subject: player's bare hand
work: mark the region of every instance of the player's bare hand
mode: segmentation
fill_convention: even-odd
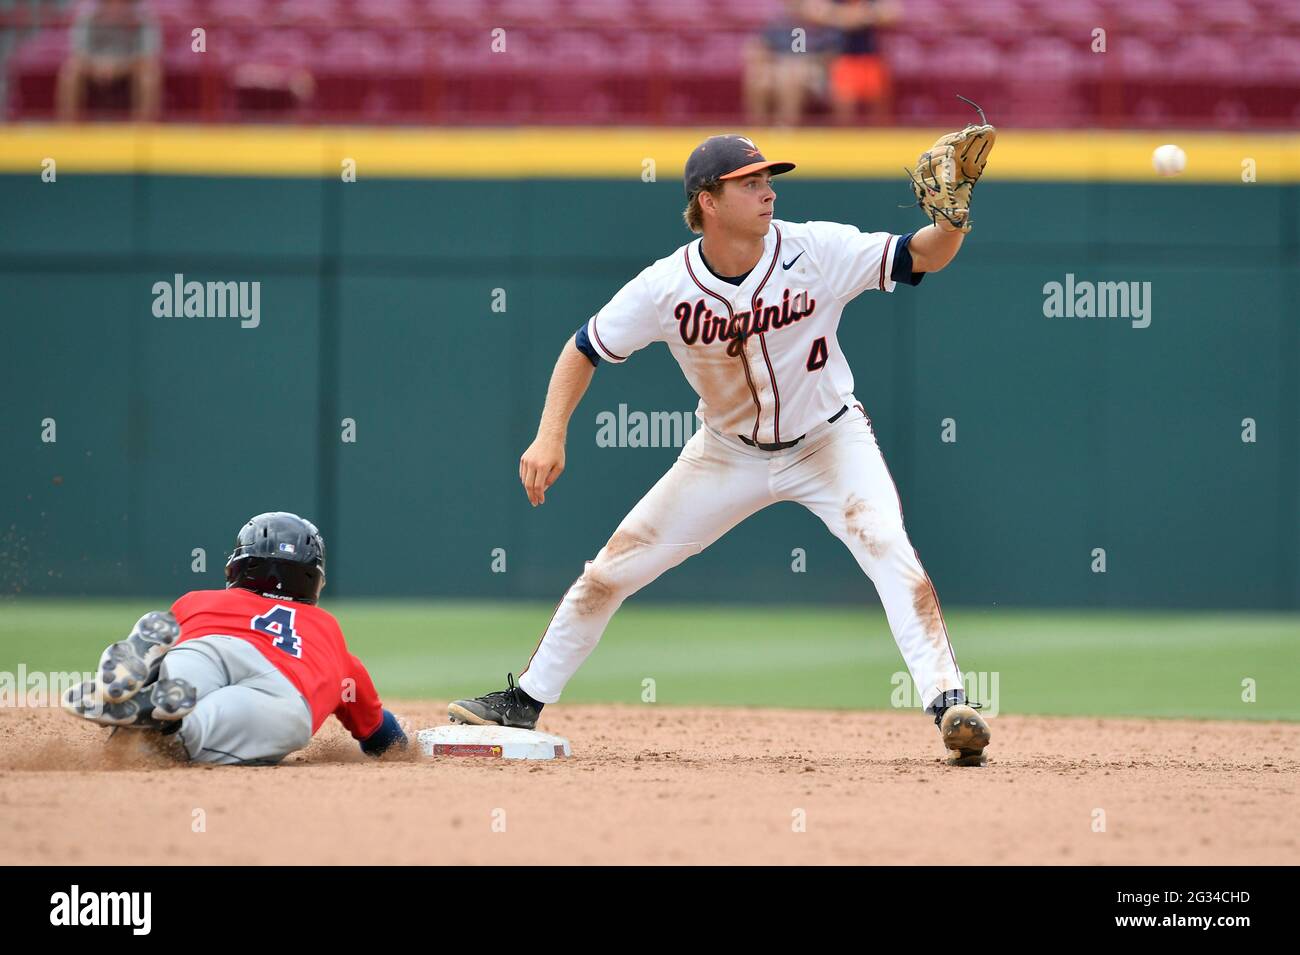
[[[565,461],[564,441],[539,435],[525,452],[520,461],[520,478],[531,505],[536,506],[544,503],[546,490],[551,487],[564,471]]]

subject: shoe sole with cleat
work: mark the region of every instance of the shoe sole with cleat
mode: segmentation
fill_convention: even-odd
[[[176,642],[182,632],[176,620],[169,612],[156,611],[145,614],[136,624],[127,638],[110,645],[101,656],[99,667],[99,679],[105,704],[121,703],[130,699],[155,678],[163,656]]]

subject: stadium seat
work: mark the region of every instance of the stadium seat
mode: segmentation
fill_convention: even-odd
[[[1071,122],[1082,112],[1080,100],[1084,81],[1089,72],[1095,72],[1087,62],[1087,58],[1095,56],[1080,44],[1052,37],[1028,39],[1003,62],[1004,75],[1007,81],[1006,111],[1020,122],[1032,125],[1050,125],[1060,121]]]
[[[172,27],[189,29],[206,26],[207,14],[207,5],[190,0],[151,0],[150,7],[164,27]]]
[[[1170,56],[1165,65],[1165,69],[1168,74],[1183,81],[1213,79],[1217,81],[1229,80],[1241,72],[1242,53],[1233,42],[1226,39],[1207,35],[1188,37],[1177,42],[1170,50]]]
[[[345,3],[340,2],[339,22],[350,27],[382,27],[407,30],[420,26],[424,20],[425,12],[422,5],[405,0],[365,0],[358,2],[349,1]]]
[[[1170,0],[1142,0],[1138,3],[1131,0],[1109,0],[1106,10],[1107,21],[1104,25],[1112,39],[1118,39],[1119,30],[1126,31],[1126,35],[1143,35],[1152,31],[1175,30],[1187,22],[1180,8]]]
[[[693,19],[687,22],[703,23],[707,17],[710,23],[725,23],[729,30],[739,31],[760,29],[769,23],[788,19],[789,15],[783,0],[714,0],[713,4],[700,4],[686,15]]]
[[[338,25],[343,17],[332,0],[286,0],[277,8],[279,23],[292,25],[308,30],[326,31]]]
[[[206,18],[220,25],[241,30],[256,30],[267,26],[266,13],[267,4],[262,0],[211,0],[207,8]]]
[[[728,28],[743,28],[744,24],[729,20],[710,4],[701,3],[696,0],[659,0],[642,5],[638,10],[643,19],[642,28],[664,30],[668,32],[705,29],[716,30],[720,22],[726,24]]]
[[[222,107],[222,93],[226,63],[236,44],[220,42],[220,28],[209,40],[215,39],[219,42],[209,42],[204,53],[194,51],[193,25],[179,24],[163,30],[163,64],[164,82],[163,117],[193,121],[198,118],[217,119]],[[213,23],[201,17],[196,21],[200,25]],[[204,25],[205,30],[213,29]]]
[[[1271,22],[1273,30],[1283,30],[1290,31],[1293,37],[1300,29],[1300,4],[1294,3],[1285,3],[1275,4],[1267,0],[1263,0],[1257,8],[1259,15],[1258,22],[1262,24]]]
[[[1300,105],[1300,96],[1296,95],[1295,85],[1300,84],[1300,36],[1273,35],[1261,38],[1253,43],[1250,58],[1255,77],[1262,81],[1291,86],[1290,98],[1295,104]]]
[[[1093,0],[1062,0],[1054,3],[1036,4],[1032,10],[1026,6],[1023,23],[1041,23],[1059,36],[1090,44],[1092,31],[1097,28],[1107,28],[1106,16],[1103,7]]]
[[[567,13],[575,25],[594,28],[618,26],[626,30],[626,24],[635,23],[643,4],[630,0],[570,0]]]
[[[1166,55],[1150,41],[1139,37],[1124,37],[1105,53],[1104,67],[1109,71],[1117,66],[1118,75],[1129,81],[1138,81],[1162,75],[1165,67]]]
[[[1198,4],[1197,13],[1197,26],[1210,32],[1219,32],[1227,30],[1253,30],[1259,22],[1260,16],[1253,5],[1245,0],[1219,0],[1219,2]]]
[[[422,11],[425,21],[440,29],[459,30],[472,30],[476,32],[485,32],[493,26],[492,12],[495,8],[486,0],[414,0]]]
[[[881,50],[888,60],[896,77],[922,74],[929,61],[927,56],[925,42],[921,39],[911,35],[890,32],[882,41]]]
[[[68,43],[66,30],[47,30],[28,36],[9,57],[8,68],[9,107],[13,115],[21,117],[47,117],[53,115],[55,107],[55,92],[58,72],[67,55]]]
[[[985,0],[979,3],[950,5],[946,15],[953,20],[963,32],[993,34],[1018,30],[1023,31],[1027,15],[1016,0]]]
[[[497,0],[491,24],[508,29],[515,27],[544,27],[568,23],[567,11],[562,5],[560,0]]]

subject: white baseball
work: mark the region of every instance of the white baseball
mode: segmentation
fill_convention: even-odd
[[[1183,172],[1186,165],[1186,155],[1183,149],[1173,144],[1164,144],[1155,149],[1152,156],[1153,167],[1160,176],[1174,176]]]

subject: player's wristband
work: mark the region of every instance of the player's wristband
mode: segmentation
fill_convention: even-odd
[[[407,745],[408,741],[395,716],[389,711],[384,709],[381,724],[372,734],[360,743],[362,751],[371,756],[379,756],[395,744],[401,749]]]

